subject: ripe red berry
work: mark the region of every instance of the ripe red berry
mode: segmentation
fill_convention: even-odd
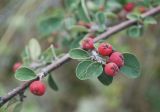
[[[13,71],[16,72],[16,70],[22,66],[22,63],[18,62],[16,62],[13,66]]]
[[[94,48],[94,43],[93,39],[89,37],[89,38],[84,39],[82,42],[82,48],[86,50],[89,50]]]
[[[100,55],[105,56],[109,56],[112,52],[112,46],[110,44],[106,43],[101,43],[98,48],[98,51]]]
[[[112,56],[110,56],[108,61],[111,62],[115,63],[116,65],[120,67],[124,66],[124,59],[123,55],[119,52],[115,52],[110,55]]]
[[[124,5],[124,9],[126,12],[130,12],[134,9],[135,5],[134,3],[130,2]]]
[[[46,88],[44,84],[40,81],[35,81],[31,83],[29,87],[31,93],[33,93],[35,95],[40,96],[44,95],[44,94],[46,90]]]
[[[118,73],[119,69],[117,65],[115,63],[111,62],[107,64],[106,63],[104,70],[106,74],[113,77],[114,76]]]

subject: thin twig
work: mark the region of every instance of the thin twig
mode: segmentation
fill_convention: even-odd
[[[123,22],[110,28],[105,32],[98,36],[94,39],[94,42],[96,42],[102,39],[106,39],[110,36],[130,26],[138,22],[136,21],[138,20],[127,20]],[[0,106],[0,107],[4,105],[6,103],[11,99],[21,93],[21,91],[23,91],[27,89],[30,84],[34,81],[39,79],[39,77],[38,75],[35,79],[28,81],[24,83],[18,87],[12,90],[12,91],[1,97]],[[65,63],[70,60],[69,54],[68,53],[66,54],[62,57],[55,61],[49,65],[45,67],[42,69],[42,73],[48,73],[54,70],[59,67]],[[142,15],[143,19],[144,18],[148,16],[152,16],[160,13],[160,6],[156,6],[158,7],[154,8],[143,14]]]

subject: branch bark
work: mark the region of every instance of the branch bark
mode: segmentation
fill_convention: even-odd
[[[109,28],[107,31],[98,36],[94,39],[94,42],[96,42],[102,39],[106,39],[110,37],[112,35],[136,23],[137,23],[137,20],[127,20],[119,24]],[[24,83],[18,87],[17,87],[10,92],[0,98],[0,107],[1,107],[11,99],[16,96],[20,94],[21,94],[21,92],[25,91],[32,82],[39,79],[38,75],[35,79],[28,81]],[[57,60],[53,63],[47,66],[42,69],[42,73],[49,73],[50,72],[56,69],[65,63],[70,60],[69,54],[68,53],[66,54],[61,58]],[[160,6],[156,6],[158,7],[154,8],[143,14],[142,15],[143,18],[150,16],[152,16],[160,13]],[[47,74],[45,74],[46,77]]]

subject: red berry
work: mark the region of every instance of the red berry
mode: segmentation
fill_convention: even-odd
[[[119,52],[114,52],[114,54],[113,52],[109,58],[109,62],[112,62],[116,64],[117,66],[122,67],[124,64],[124,59],[123,55]]]
[[[16,72],[16,70],[22,66],[22,63],[18,62],[14,64],[13,67],[13,71]]]
[[[113,77],[114,76],[118,73],[119,69],[117,65],[115,63],[111,62],[111,63],[106,64],[104,70],[106,74]]]
[[[94,43],[93,39],[89,37],[89,38],[84,39],[82,42],[82,48],[86,50],[89,50],[94,48]]]
[[[135,5],[134,3],[130,2],[124,5],[124,9],[126,12],[130,12],[134,9]]]
[[[40,81],[35,81],[31,83],[29,87],[31,93],[33,93],[35,95],[40,96],[44,95],[44,94],[46,90],[46,88],[44,84]]]
[[[109,56],[112,52],[112,46],[110,44],[106,43],[101,43],[98,48],[98,51],[100,55],[105,56]]]

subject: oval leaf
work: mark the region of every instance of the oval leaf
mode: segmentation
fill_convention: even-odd
[[[81,32],[88,32],[88,29],[86,27],[78,25],[73,25],[70,29],[71,31],[80,33]]]
[[[91,21],[88,10],[86,6],[86,4],[85,0],[81,0],[81,4],[84,12],[89,21]]]
[[[88,61],[84,61],[80,63],[79,64],[77,67],[76,72],[76,76],[79,78],[77,79],[84,80],[92,78],[97,77],[103,72],[103,68],[101,64],[96,62]]]
[[[81,60],[82,58],[82,60],[85,59],[89,59],[90,56],[89,56],[88,52],[84,50],[79,48],[76,48],[69,51],[70,58],[75,59]]]
[[[98,78],[98,79],[102,84],[107,86],[111,84],[113,80],[113,77],[112,77],[108,75],[103,72]]]
[[[44,18],[38,22],[38,28],[39,32],[43,35],[41,36],[47,36],[53,32],[59,31],[58,30],[62,25],[62,17],[60,16],[52,16]]]
[[[89,65],[93,63],[92,61],[86,60],[88,61],[83,61],[79,63],[76,69],[76,74],[77,78],[81,80],[85,80],[84,76],[86,75],[87,70],[86,70]]]
[[[32,60],[37,60],[41,53],[41,48],[38,41],[34,38],[32,38],[29,42],[29,47],[30,55]]]
[[[157,22],[155,18],[151,17],[148,17],[144,19],[144,24],[157,24]]]
[[[58,87],[51,75],[49,75],[48,79],[48,83],[51,88],[52,89],[56,91],[58,91]]]
[[[131,20],[138,20],[140,17],[141,16],[137,13],[129,13],[128,15],[127,13],[127,18]]]
[[[21,81],[26,81],[31,80],[35,78],[36,78],[36,73],[32,70],[26,67],[22,67],[18,69],[15,74],[15,78]]]
[[[99,12],[97,13],[96,14],[96,20],[99,24],[103,25],[101,24],[105,24],[105,20],[106,20],[104,13],[100,12]]]
[[[69,18],[64,19],[64,23],[65,27],[69,30],[73,27],[72,26],[76,24],[76,20],[72,17],[67,17]]]
[[[119,70],[127,76],[131,78],[136,78],[140,76],[140,64],[137,58],[135,58],[137,57],[133,55],[128,53],[125,53],[123,54],[124,58],[125,65]]]
[[[85,79],[89,79],[94,77],[98,77],[101,73],[102,75],[103,69],[102,64],[100,63],[95,62],[93,63],[88,66],[86,74]]]
[[[13,112],[21,112],[23,105],[22,103],[20,103],[16,104],[16,106],[14,108]]]
[[[129,28],[128,28],[127,32],[128,36],[135,38],[140,37],[143,33],[143,27],[141,26],[133,26]]]

